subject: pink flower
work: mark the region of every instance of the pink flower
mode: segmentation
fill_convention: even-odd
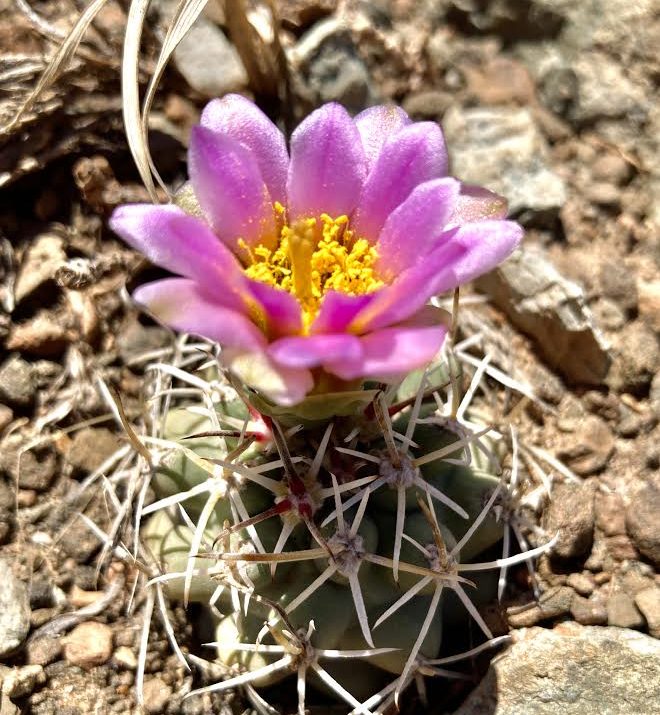
[[[290,155],[281,132],[253,103],[240,96],[232,95],[210,102],[192,133],[188,157],[191,185],[201,210],[197,217],[174,205],[130,205],[117,208],[110,221],[111,229],[156,264],[179,276],[144,285],[135,292],[135,299],[166,325],[219,342],[228,368],[271,400],[282,405],[299,403],[318,383],[397,379],[431,360],[441,346],[448,328],[441,312],[427,305],[429,298],[458,286],[493,268],[510,254],[523,237],[519,224],[504,220],[507,204],[500,196],[447,177],[447,155],[441,128],[432,122],[412,123],[402,109],[382,106],[370,108],[352,119],[340,105],[328,103],[308,116],[292,134]]]

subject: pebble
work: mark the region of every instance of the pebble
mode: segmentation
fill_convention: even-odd
[[[576,594],[572,602],[570,611],[573,618],[579,623],[583,625],[604,625],[608,623],[608,611],[606,606],[600,598],[588,599]]]
[[[607,381],[610,387],[621,392],[628,392],[639,395],[644,393],[648,388],[657,371],[657,367],[660,362],[660,347],[655,332],[642,321],[638,320],[628,324],[613,338],[615,350],[615,357]]]
[[[53,281],[58,269],[66,262],[63,239],[58,234],[43,234],[30,242],[22,260],[16,279],[14,291],[16,303],[20,304],[24,299],[32,294],[39,288],[49,281]]]
[[[13,411],[9,406],[0,403],[0,434],[12,421],[14,416]]]
[[[638,551],[652,563],[656,568],[660,570],[660,520],[658,516],[660,512],[660,475],[656,471],[650,479],[636,490],[626,510],[626,525],[627,531]]]
[[[595,415],[588,415],[580,424],[576,430],[567,440],[567,445],[557,450],[557,456],[566,462],[569,467],[580,476],[586,476],[600,472],[606,467],[615,449],[615,438],[606,421]]]
[[[26,646],[26,657],[28,664],[45,666],[55,661],[62,653],[63,647],[62,640],[58,637],[50,637],[44,636],[28,642]]]
[[[236,50],[219,28],[207,18],[200,16],[178,45],[174,52],[173,59],[177,69],[193,89],[208,98],[220,97],[227,93],[244,89],[248,83],[247,73]]]
[[[570,611],[571,604],[575,594],[571,588],[564,586],[559,586],[549,590],[542,595],[537,604],[524,610],[510,609],[507,613],[507,619],[510,626],[516,628],[533,626],[540,622],[557,618],[566,614]]]
[[[557,625],[554,629],[532,628],[515,632],[513,645],[493,659],[487,675],[456,711],[455,715],[581,715],[656,715],[660,677],[660,643],[647,635],[626,629],[581,625],[571,622]]]
[[[171,342],[171,335],[169,331],[159,326],[143,326],[137,320],[131,319],[128,323],[124,323],[116,339],[116,344],[119,355],[126,363],[143,354],[163,347],[167,345]]]
[[[118,665],[129,670],[135,670],[137,666],[137,659],[133,649],[127,646],[122,645],[115,649],[113,656],[113,661]]]
[[[635,603],[645,618],[651,635],[656,638],[660,638],[660,587],[653,585],[637,593],[635,597]]]
[[[145,680],[143,688],[144,706],[146,712],[153,715],[163,712],[168,702],[172,695],[172,688],[161,679],[157,677]]]
[[[644,618],[636,606],[632,598],[625,593],[621,592],[616,592],[611,594],[607,601],[608,626],[637,629],[644,627]]]
[[[70,317],[66,314],[48,310],[42,310],[33,317],[25,322],[13,325],[6,343],[8,349],[20,351],[34,356],[47,358],[61,355],[68,345],[78,339],[79,335],[67,325]]]
[[[633,311],[637,308],[638,298],[637,282],[634,273],[628,270],[622,270],[622,266],[621,262],[611,261],[605,261],[601,264],[598,279],[598,283],[602,294],[614,300],[626,311]]]
[[[562,178],[552,170],[548,158],[548,148],[529,110],[524,108],[495,107],[463,108],[452,106],[445,115],[443,125],[452,161],[453,173],[464,181],[486,186],[505,197],[509,202],[509,211],[527,222],[546,223],[555,219],[566,198],[566,189]]]
[[[27,408],[33,403],[35,395],[34,384],[30,365],[18,355],[12,355],[0,367],[0,399],[8,405],[17,408]]]
[[[0,476],[0,544],[6,543],[13,529],[14,523],[15,501],[13,488]]]
[[[331,17],[317,23],[300,38],[298,42],[289,52],[289,58],[293,67],[299,71],[315,104],[335,101],[341,103],[350,111],[357,112],[374,103],[374,95],[370,80],[368,69],[359,55],[353,41],[349,28],[341,20]]]
[[[588,185],[585,191],[586,198],[593,203],[601,206],[614,208],[620,206],[621,202],[621,192],[619,188],[613,184],[602,182],[595,182]]]
[[[79,666],[83,668],[89,668],[101,665],[109,660],[112,654],[113,642],[112,629],[107,625],[92,621],[78,624],[64,640],[64,657],[70,664]]]
[[[594,323],[582,288],[562,276],[540,248],[528,247],[514,253],[512,257],[491,272],[475,281],[476,288],[490,296],[497,307],[504,311],[514,325],[535,340],[545,360],[569,382],[588,385],[602,385],[612,362],[608,346]]]
[[[594,530],[594,509],[593,505],[594,497],[593,487],[583,484],[566,483],[557,485],[553,491],[553,496],[545,515],[545,527],[550,535],[558,532],[559,537],[551,552],[552,557],[566,560],[583,558],[588,555],[592,547]]]
[[[620,535],[626,533],[625,520],[625,508],[622,497],[618,494],[614,492],[605,493],[598,490],[595,495],[594,502],[596,526],[608,536]]]
[[[464,67],[464,73],[467,78],[469,93],[478,100],[479,104],[493,105],[515,103],[528,106],[533,103],[535,91],[534,83],[526,67],[518,61],[504,57],[496,57],[491,60],[482,68]]]
[[[11,698],[19,698],[24,697],[32,693],[36,686],[46,682],[46,675],[41,665],[28,665],[12,669],[2,677],[2,693]]]
[[[618,154],[608,153],[598,157],[598,158],[593,164],[591,168],[592,175],[595,179],[619,185],[626,183],[631,175],[631,165]]]
[[[647,323],[650,328],[660,333],[660,280],[650,281],[644,281],[640,280],[638,284],[638,305],[640,317]]]
[[[571,573],[567,579],[567,585],[574,589],[576,592],[582,596],[588,596],[594,591],[594,582],[592,577],[582,573]]]
[[[75,468],[83,472],[92,473],[121,446],[121,442],[115,433],[106,428],[88,427],[76,432],[66,453],[67,461]]]
[[[437,90],[426,90],[409,94],[403,102],[403,108],[410,116],[413,120],[424,120],[439,121],[453,102],[453,97],[449,93]]]
[[[15,576],[8,560],[0,558],[0,659],[10,654],[22,644],[28,633],[30,625],[30,611],[28,590],[24,583]]]

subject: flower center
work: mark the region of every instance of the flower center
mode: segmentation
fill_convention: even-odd
[[[323,214],[318,218],[301,219],[292,225],[285,224],[281,230],[279,243],[274,250],[262,245],[252,248],[243,245],[249,257],[250,263],[245,269],[246,275],[250,278],[285,290],[295,297],[301,305],[304,331],[306,333],[317,314],[325,294],[332,290],[351,295],[363,295],[374,291],[385,285],[376,275],[374,267],[377,257],[377,249],[362,238],[356,238],[348,225],[348,217],[344,215],[336,218]],[[276,205],[278,213],[283,214],[283,207]]]

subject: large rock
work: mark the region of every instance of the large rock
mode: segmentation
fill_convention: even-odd
[[[30,625],[30,616],[29,595],[25,584],[15,576],[8,561],[0,558],[0,659],[10,654],[21,645],[28,633]]]
[[[485,186],[507,198],[511,213],[519,215],[522,221],[544,222],[554,218],[566,199],[566,189],[563,181],[551,168],[548,162],[548,148],[528,109],[500,108],[469,108],[451,107],[445,115],[443,125],[452,162],[452,173],[464,181]]]
[[[499,267],[476,282],[478,289],[490,295],[496,305],[505,312],[513,324],[534,339],[547,362],[570,382],[588,385],[601,385],[608,371],[611,360],[607,345],[594,324],[582,290],[579,286],[563,277],[550,262],[541,250],[534,248],[525,248],[517,252]]]
[[[565,623],[550,631],[536,627],[514,632],[515,641],[512,647],[494,659],[484,680],[457,711],[455,715],[570,715],[656,715],[660,699],[660,642],[644,634],[615,627],[580,626],[574,623]]]

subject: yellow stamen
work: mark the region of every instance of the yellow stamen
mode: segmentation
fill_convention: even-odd
[[[248,277],[285,290],[297,298],[302,308],[304,332],[308,332],[309,327],[318,313],[323,298],[328,291],[332,290],[352,295],[362,295],[378,290],[384,283],[376,276],[375,265],[378,257],[376,249],[364,239],[355,237],[353,232],[348,226],[348,216],[334,218],[324,214],[319,218],[302,219],[291,225],[283,224],[278,247],[273,250],[261,245],[249,250],[250,264],[244,269]]]

